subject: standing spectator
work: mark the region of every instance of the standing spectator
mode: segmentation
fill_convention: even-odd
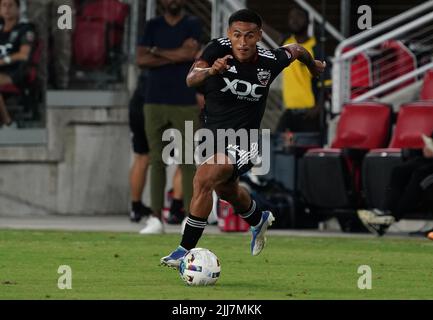
[[[168,219],[165,221],[169,224],[180,224],[184,220],[185,216],[184,205],[183,201],[182,180],[182,174],[181,170],[178,165],[173,176],[173,187],[171,191],[172,196]]]
[[[61,30],[57,26],[59,15],[57,11],[60,6],[65,5],[69,6],[75,13],[74,0],[27,0],[27,17],[29,21],[35,23],[40,37],[44,40],[44,48],[41,59],[40,76],[44,83],[47,83],[47,79],[50,78],[50,82],[55,88],[62,89],[66,89],[69,85],[69,77],[72,55],[72,30],[65,29]],[[52,62],[53,74],[49,74],[52,78],[48,76],[49,65],[48,61]],[[52,52],[53,57],[50,57],[50,52]]]
[[[161,219],[161,213],[164,203],[164,194],[166,178],[165,165],[162,158],[163,143],[162,134],[167,128],[174,128],[180,131],[184,138],[185,128],[185,121],[193,121],[195,129],[197,127],[199,110],[196,105],[195,90],[187,87],[185,78],[199,49],[199,42],[201,35],[201,25],[198,18],[183,13],[184,0],[161,0],[165,11],[163,15],[150,20],[147,24],[144,35],[139,45],[137,58],[137,62],[140,67],[149,68],[149,75],[145,93],[145,104],[144,108],[146,132],[150,149],[151,179],[151,207],[154,214],[147,221],[146,227],[141,230],[140,234],[162,233],[164,229]],[[182,176],[182,188],[185,210],[188,212],[192,194],[192,184],[195,168],[193,164],[181,164]],[[184,160],[186,148],[193,150],[193,142],[183,139],[182,154]]]
[[[36,41],[36,36],[32,24],[23,23],[19,23],[20,17],[20,0],[0,0],[0,86],[8,84],[13,84],[19,87],[22,86],[25,79],[27,63],[29,60]],[[9,125],[13,122],[6,108],[5,101],[0,93],[0,125],[4,124]]]
[[[289,68],[284,69],[282,73],[282,90],[283,102],[285,110],[277,126],[277,131],[281,133],[287,131],[295,132],[320,131],[320,125],[319,108],[317,105],[317,79],[313,78],[309,72],[307,67],[298,61],[294,61]],[[317,43],[316,37],[308,35],[308,29],[309,21],[308,12],[297,6],[293,6],[289,9],[288,18],[289,36],[283,41],[282,45],[286,45],[295,43],[300,45],[306,49],[315,60],[318,56]]]

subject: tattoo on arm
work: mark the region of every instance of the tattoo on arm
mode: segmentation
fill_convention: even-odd
[[[314,60],[307,50],[303,47],[298,44],[292,44],[281,47],[289,54],[291,61],[293,61],[297,59],[308,67],[314,67]]]
[[[195,67],[193,66],[190,72],[187,77],[187,84],[189,87],[193,87],[200,86],[207,78],[211,76],[210,72],[211,68],[209,67],[205,68],[201,67]]]

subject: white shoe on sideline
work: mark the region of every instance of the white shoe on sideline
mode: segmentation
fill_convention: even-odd
[[[387,229],[395,222],[395,217],[385,212],[378,209],[373,209],[371,210],[358,210],[357,213],[359,218],[366,228],[371,232],[379,236],[385,235]]]
[[[152,216],[148,218],[146,222],[146,226],[142,229],[141,229],[139,233],[142,234],[160,234],[164,233],[164,226],[160,219],[159,219],[156,217]]]

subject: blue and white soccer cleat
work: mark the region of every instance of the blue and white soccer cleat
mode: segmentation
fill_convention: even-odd
[[[271,226],[273,221],[275,221],[275,219],[273,215],[270,211],[263,211],[262,213],[262,217],[260,223],[255,227],[251,227],[252,235],[251,248],[251,252],[253,256],[259,255],[265,245],[266,239],[265,234],[269,226]]]
[[[161,265],[170,267],[178,269],[181,262],[183,258],[188,252],[188,250],[187,250],[181,246],[180,246],[169,255],[162,258],[161,257],[160,263]]]

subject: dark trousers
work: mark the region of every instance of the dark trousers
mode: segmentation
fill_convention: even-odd
[[[385,203],[385,207],[391,211],[396,220],[400,220],[404,214],[414,210],[419,203],[423,191],[421,187],[421,181],[429,175],[433,173],[433,159],[429,159],[417,157],[395,167],[392,172],[390,182],[388,186]]]
[[[301,109],[286,109],[283,113],[279,120],[276,130],[278,132],[283,132],[287,130],[294,132],[315,132],[320,131],[320,115],[319,111],[317,107],[313,108]]]

